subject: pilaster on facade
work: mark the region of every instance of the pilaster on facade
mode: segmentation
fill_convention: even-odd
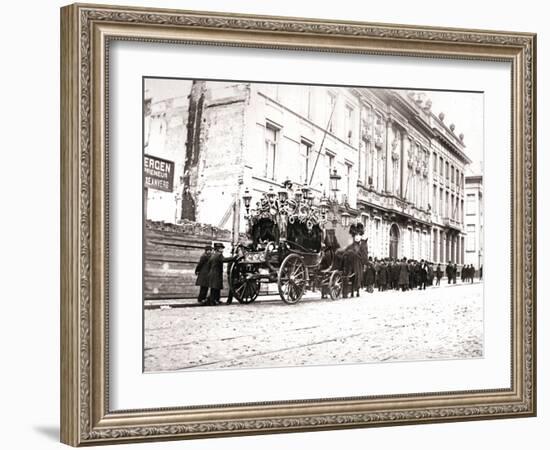
[[[391,191],[390,187],[391,179],[390,180],[391,174],[391,137],[390,137],[392,129],[392,120],[389,116],[386,120],[385,148],[385,176],[384,189],[386,193]]]
[[[404,143],[408,141],[408,133],[405,127],[401,134],[401,140],[400,163],[400,188],[399,192],[401,200],[406,200],[405,196],[406,188],[406,159],[407,151]]]

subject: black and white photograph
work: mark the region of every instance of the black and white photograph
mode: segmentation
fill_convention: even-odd
[[[4,4],[2,94],[2,362],[3,448],[10,450],[58,450],[77,447],[152,450],[410,449],[415,450],[544,450],[550,428],[549,354],[543,347],[550,341],[549,296],[550,213],[544,192],[550,192],[550,150],[550,88],[550,30],[545,2],[411,2],[196,0],[134,0],[81,3],[31,0]]]
[[[484,358],[483,215],[484,93],[406,88],[315,85],[244,81],[143,77],[143,372],[265,368]]]

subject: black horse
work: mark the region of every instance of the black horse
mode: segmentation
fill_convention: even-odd
[[[346,247],[343,252],[343,273],[345,278],[343,297],[347,298],[348,294],[359,297],[360,293],[360,288],[364,287],[364,278],[363,274],[365,265],[368,260],[368,247],[367,240],[362,240],[358,242],[356,240]]]
[[[339,270],[343,276],[343,297],[347,298],[349,294],[359,296],[359,289],[364,286],[363,277],[364,266],[368,259],[368,249],[367,240],[362,240],[359,242],[354,242],[343,249],[340,246],[334,233],[327,233],[325,240],[325,254],[321,264],[321,269],[326,269],[330,267],[334,270]]]

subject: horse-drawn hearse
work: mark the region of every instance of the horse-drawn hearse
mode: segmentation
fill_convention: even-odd
[[[295,304],[301,300],[306,291],[320,291],[323,297],[329,296],[333,300],[340,298],[349,284],[357,284],[358,276],[354,270],[350,270],[348,252],[338,249],[333,235],[328,236],[325,229],[326,215],[322,208],[313,204],[313,199],[307,195],[307,189],[304,195],[299,193],[292,199],[278,197],[272,192],[264,194],[254,210],[247,212],[248,227],[247,232],[248,242],[238,244],[235,250],[235,259],[229,269],[229,284],[235,298],[241,303],[251,303],[259,296],[261,283],[277,283],[278,291],[281,298],[286,304]]]

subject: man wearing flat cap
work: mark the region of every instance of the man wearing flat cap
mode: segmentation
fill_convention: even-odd
[[[220,304],[220,293],[223,288],[223,264],[234,260],[233,256],[225,258],[223,255],[223,249],[226,247],[221,243],[214,243],[214,251],[209,260],[209,270],[208,277],[210,292],[210,298],[209,305],[216,305]]]
[[[195,274],[197,277],[195,285],[200,287],[199,294],[197,300],[200,304],[205,304],[207,300],[207,296],[209,287],[209,260],[212,252],[212,248],[209,244],[204,246],[204,251],[199,260],[195,269]]]

